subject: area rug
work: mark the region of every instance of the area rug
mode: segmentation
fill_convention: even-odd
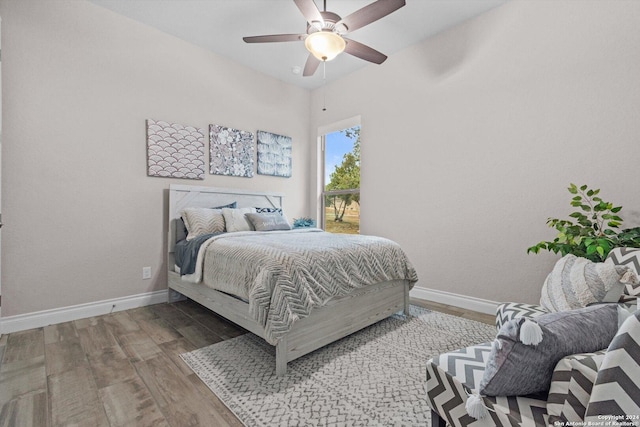
[[[425,386],[426,380],[426,363],[429,358],[441,353],[492,340],[496,333],[494,326],[416,307],[410,306],[410,316],[395,315],[336,342],[289,363],[286,377],[275,376],[275,348],[253,334],[247,334],[181,355],[182,358],[201,379],[246,426],[425,426],[430,422],[430,411],[427,405]]]

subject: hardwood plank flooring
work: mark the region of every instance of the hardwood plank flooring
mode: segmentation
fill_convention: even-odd
[[[171,304],[160,304],[4,335],[0,339],[0,427],[106,426],[149,426],[168,427],[201,426],[235,427],[243,425],[181,360],[179,354],[244,334],[244,330],[190,300]],[[427,301],[412,299],[412,304],[482,322],[494,324],[494,316]]]
[[[462,308],[430,301],[423,300],[419,299],[411,298],[411,304],[426,308],[430,310],[443,312],[449,314],[484,323],[495,325],[495,315],[482,313]]]

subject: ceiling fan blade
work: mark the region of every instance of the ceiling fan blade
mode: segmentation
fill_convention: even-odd
[[[406,4],[405,0],[377,0],[342,19],[336,24],[336,28],[338,28],[340,33],[345,34],[356,30],[382,18],[402,7]]]
[[[306,62],[303,73],[303,76],[310,76],[314,75],[317,69],[321,62],[321,61],[311,54],[309,54],[309,55]]]
[[[313,0],[294,0],[294,2],[310,25],[315,21],[322,23],[324,22],[323,18],[318,8]]]
[[[346,43],[345,52],[352,55],[362,59],[373,63],[380,64],[386,60],[387,56],[376,50],[370,47],[356,41],[349,39],[345,39]]]
[[[279,34],[277,35],[271,35],[255,36],[243,37],[243,40],[247,43],[260,43],[279,42],[283,42],[298,41],[303,40],[306,35],[296,34]]]

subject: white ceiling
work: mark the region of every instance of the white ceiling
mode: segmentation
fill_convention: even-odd
[[[306,21],[292,0],[90,0],[91,2],[175,36],[290,84],[310,89],[317,88],[323,84],[322,66],[312,77],[302,77],[301,70],[298,75],[293,72],[294,66],[303,69],[308,54],[302,42],[247,44],[242,40],[242,36],[295,33],[306,33]],[[367,45],[389,56],[402,49],[427,38],[445,29],[500,5],[508,0],[406,0],[406,5],[395,12],[365,27],[350,33],[349,37]],[[331,81],[365,66],[385,66],[372,64],[347,54],[342,54],[326,64],[326,80]],[[372,0],[327,0],[327,9],[344,17],[374,1]],[[315,0],[322,11],[322,0]]]

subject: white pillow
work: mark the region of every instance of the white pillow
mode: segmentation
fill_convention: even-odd
[[[599,302],[617,302],[622,294],[625,284],[638,283],[638,278],[634,272],[626,267],[616,265],[610,260],[600,263],[595,263],[587,259],[569,254],[560,259],[546,279],[542,289],[540,305],[551,312],[565,311],[585,307],[589,304]]]
[[[236,208],[238,209],[223,208],[222,211],[226,225],[226,232],[250,231],[254,230],[251,223],[246,219],[245,214],[248,213],[255,213],[255,208]]]
[[[181,215],[185,223],[188,233],[186,240],[191,240],[200,235],[226,231],[225,230],[225,221],[221,209],[195,208],[186,208]]]

